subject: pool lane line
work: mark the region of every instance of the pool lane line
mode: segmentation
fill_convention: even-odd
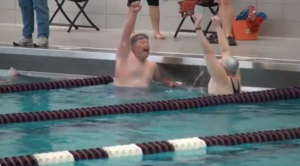
[[[0,159],[0,166],[38,166],[51,164],[68,163],[82,160],[103,159],[117,158],[121,157],[140,156],[169,152],[198,149],[215,146],[232,146],[244,144],[248,144],[270,142],[291,140],[296,139],[300,139],[300,128],[291,128],[287,129],[264,131],[226,135],[203,137],[195,137],[152,142],[123,145],[105,147],[79,150],[62,151],[43,153],[39,153],[31,155],[22,156],[8,157]]]
[[[21,92],[30,91],[49,90],[54,89],[71,88],[89,86],[107,84],[113,82],[113,77],[107,76],[102,76],[100,77],[94,77],[79,79],[72,79],[56,81],[43,82],[33,83],[12,84],[10,85],[1,85],[0,88],[0,94],[6,93]]]
[[[54,120],[70,119],[109,115],[132,114],[152,112],[159,112],[171,110],[181,110],[213,106],[234,104],[253,103],[276,101],[281,100],[296,99],[300,99],[300,87],[295,87],[293,88],[284,88],[253,92],[249,92],[245,93],[229,95],[208,96],[201,98],[193,98],[161,101],[141,103],[123,104],[119,105],[105,106],[93,107],[70,109],[48,111],[30,112],[23,113],[1,114],[0,117],[0,124],[24,123],[25,122],[49,121]]]

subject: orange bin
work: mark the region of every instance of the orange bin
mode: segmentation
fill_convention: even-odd
[[[248,26],[247,20],[235,20],[234,18],[232,26],[232,29],[233,33],[232,31],[233,37],[237,40],[257,40],[258,38],[259,31],[257,32],[252,32]]]

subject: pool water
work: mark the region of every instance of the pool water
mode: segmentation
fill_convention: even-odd
[[[118,88],[113,86],[113,84],[109,84],[107,85],[102,85],[69,89],[64,89],[44,91],[27,92],[7,94],[0,96],[1,113],[15,113],[20,112],[43,111],[62,109],[79,108],[83,107],[100,106],[130,103],[144,102],[174,99],[197,97],[203,96],[203,90],[199,89],[172,89],[164,87],[158,85],[154,86],[147,90],[145,89],[123,88]]]
[[[58,79],[49,78],[45,77],[37,77],[24,75],[18,74],[18,76],[16,77],[11,78],[7,76],[3,76],[3,73],[1,73],[2,72],[4,72],[0,70],[0,80],[0,85],[5,85],[16,84],[27,83],[38,82],[53,81]],[[8,71],[3,71],[6,72]]]
[[[126,158],[122,158],[110,160],[100,160],[80,161],[73,164],[76,166],[94,166],[98,165],[105,166],[161,166],[265,166],[269,165],[276,166],[294,166],[300,163],[299,161],[300,149],[300,141],[291,141],[278,144],[269,144],[259,145],[257,144],[249,146],[241,146],[232,148],[228,148],[220,147],[209,148],[205,150],[198,149],[172,153],[168,153],[151,155],[141,158],[136,157]],[[55,166],[63,166],[63,164],[58,165],[52,165]]]
[[[137,114],[117,115],[56,121],[0,125],[0,158],[14,156],[54,151],[83,149],[160,140],[164,140],[198,136],[206,136],[249,132],[253,131],[300,127],[300,100],[283,101],[256,104],[232,105],[176,111]],[[116,88],[112,84],[71,89],[5,94],[0,95],[1,114],[8,113],[40,111],[116,104],[196,97],[200,97],[204,95],[202,90],[190,89],[171,89],[158,86],[154,86],[149,90]],[[217,166],[235,166],[240,165],[245,166],[272,165],[276,166],[300,163],[296,158],[300,153],[300,148],[297,141],[277,144],[252,145],[226,148],[220,147],[181,152],[153,155],[140,158],[131,157],[127,158],[76,162],[75,165],[82,166],[110,165],[119,166],[131,165],[156,166],[179,165],[185,166],[192,165]]]

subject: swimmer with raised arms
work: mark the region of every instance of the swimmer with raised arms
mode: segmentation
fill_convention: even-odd
[[[115,73],[115,78],[114,85],[122,87],[130,87],[147,88],[153,80],[161,83],[166,86],[174,87],[175,86],[179,86],[177,83],[166,78],[162,75],[157,64],[147,60],[150,51],[149,40],[148,36],[144,34],[136,34],[131,37],[131,34],[133,30],[135,25],[138,12],[141,10],[140,2],[136,1],[131,4],[130,9],[130,13],[123,28],[120,44],[117,50],[117,55]]]
[[[218,39],[221,47],[222,47],[222,59],[220,60],[217,59],[213,50],[213,49],[207,40],[202,31],[200,25],[203,17],[199,14],[194,14],[195,23],[195,27],[197,35],[200,41],[202,47],[204,51],[204,56],[208,71],[211,77],[208,87],[208,93],[213,95],[232,94],[241,93],[241,87],[240,83],[241,81],[241,77],[239,69],[239,63],[234,57],[230,56],[230,52],[228,42],[222,30],[220,20],[218,16],[212,17],[213,24],[218,35]]]

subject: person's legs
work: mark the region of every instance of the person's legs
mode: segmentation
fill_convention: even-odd
[[[22,38],[12,43],[16,46],[29,46],[33,44],[32,39],[32,34],[34,31],[34,17],[33,4],[32,0],[19,0],[19,6],[21,10],[22,15],[23,27],[24,25],[22,32]]]
[[[237,44],[235,40],[232,36],[232,29],[233,13],[233,9],[232,5],[231,0],[218,0],[218,1],[220,8],[220,12],[219,12],[221,16],[222,24],[224,31],[225,35],[227,38],[228,42],[230,46],[236,46]]]
[[[48,0],[33,0],[34,8],[36,12],[37,23],[38,29],[38,37],[37,35],[38,40],[35,46],[40,47],[47,47],[48,45],[48,40],[50,31],[49,28],[49,13]]]
[[[160,22],[160,13],[159,4],[159,0],[147,0],[149,7],[149,13],[153,28],[154,33],[154,37],[160,39],[165,39],[165,36],[160,33],[160,28],[159,30]],[[130,7],[131,3],[135,1],[141,1],[139,0],[128,0],[127,6]],[[133,30],[132,35],[136,34],[135,33]],[[130,10],[127,10],[127,16],[129,12],[128,11]]]
[[[165,36],[160,33],[160,15],[159,0],[147,0],[149,7],[149,13],[152,24],[153,29],[154,33],[154,37],[160,39],[165,39]]]

